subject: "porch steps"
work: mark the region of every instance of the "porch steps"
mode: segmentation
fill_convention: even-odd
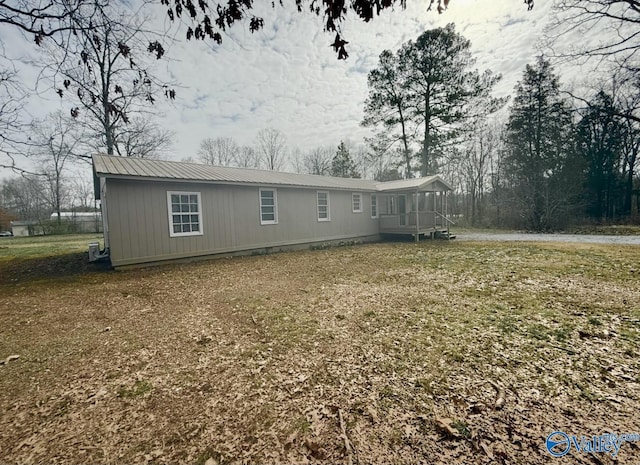
[[[445,229],[446,230],[436,230],[434,236],[437,239],[451,240],[456,238],[456,236],[452,234]]]

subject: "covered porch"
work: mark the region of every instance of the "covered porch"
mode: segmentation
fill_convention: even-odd
[[[379,220],[380,234],[411,235],[417,240],[421,237],[438,238],[452,238],[449,227],[455,223],[448,217],[448,193],[452,190],[451,186],[438,176],[389,182],[378,186]]]

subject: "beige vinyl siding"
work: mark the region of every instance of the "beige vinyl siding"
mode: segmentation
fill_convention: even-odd
[[[103,226],[104,244],[105,248],[110,248],[109,235],[109,222],[107,217],[106,198],[107,198],[106,191],[106,178],[98,178],[99,186],[101,211],[102,215]],[[96,182],[95,179],[94,177],[94,182]]]
[[[266,227],[260,224],[259,188],[268,186],[238,186],[188,182],[171,182],[107,179],[105,206],[109,217],[109,236],[111,259],[114,266],[252,249],[354,237],[378,235],[378,222],[367,215],[352,215],[352,191],[329,190],[331,222],[317,222],[316,189],[277,187],[278,223]],[[203,235],[178,237],[170,237],[167,203],[167,191],[199,192],[201,196]],[[368,195],[362,195],[362,209],[369,208]]]

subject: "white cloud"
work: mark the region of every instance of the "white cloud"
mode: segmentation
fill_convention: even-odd
[[[367,74],[376,64],[380,52],[385,49],[395,50],[405,41],[414,40],[425,30],[455,21],[457,30],[471,40],[479,69],[489,68],[504,75],[496,93],[503,95],[511,94],[527,63],[532,63],[538,53],[536,45],[548,20],[551,0],[537,3],[533,11],[528,12],[521,1],[490,2],[478,0],[453,0],[448,11],[441,15],[426,11],[428,0],[408,2],[406,10],[387,11],[367,25],[354,17],[344,22],[343,29],[350,56],[347,61],[339,61],[330,46],[334,35],[322,32],[322,19],[306,12],[297,14],[291,1],[284,7],[271,8],[264,3],[255,3],[265,18],[265,29],[252,35],[247,28],[240,25],[227,32],[220,46],[210,43],[182,41],[184,28],[175,32],[179,41],[169,49],[171,60],[162,63],[161,72],[178,83],[176,102],[158,102],[154,108],[163,126],[176,132],[173,160],[195,155],[200,141],[206,137],[231,136],[241,144],[252,144],[258,131],[266,127],[278,128],[286,135],[289,145],[305,150],[318,146],[337,145],[341,139],[360,140],[371,132],[359,126],[362,116],[363,103],[367,95]],[[32,99],[30,108],[33,113],[53,111],[62,107],[68,112],[69,102],[61,102],[52,95],[43,102],[40,97]],[[11,47],[19,54],[27,54],[32,46],[11,32]],[[26,81],[34,81],[37,70],[24,68]],[[153,11],[161,25],[166,21],[161,8]],[[7,40],[7,31],[0,30],[0,39]]]
[[[367,25],[354,17],[343,23],[343,34],[349,42],[348,49],[350,58],[339,62],[329,45],[333,39],[332,34],[322,32],[322,20],[312,15],[281,8],[264,9],[265,29],[253,35],[245,29],[234,29],[216,51],[203,53],[203,47],[189,43],[178,46],[186,52],[180,70],[175,72],[180,82],[191,86],[191,90],[181,91],[177,99],[186,100],[188,104],[176,104],[181,109],[179,117],[170,113],[165,119],[178,133],[180,157],[195,153],[202,137],[232,136],[245,145],[251,143],[259,130],[268,126],[278,128],[286,134],[290,145],[305,149],[328,144],[336,145],[342,139],[358,140],[371,133],[360,125],[363,103],[367,95],[367,74],[377,63],[378,54],[386,48],[394,50],[407,40],[415,40],[423,30],[455,22],[458,30],[471,40],[479,69],[490,68],[504,76],[497,93],[510,94],[526,64],[532,62],[537,52],[535,47],[548,15],[549,3],[544,3],[529,13],[520,2],[503,2],[498,6],[494,3],[466,0],[454,0],[444,15],[426,11],[426,2],[409,2],[406,10],[387,11]],[[196,95],[208,96],[205,106],[196,104]],[[189,63],[197,64],[197,72]]]

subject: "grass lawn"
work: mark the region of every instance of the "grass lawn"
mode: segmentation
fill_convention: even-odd
[[[229,259],[117,272],[80,264],[81,253],[36,259],[45,264],[35,273],[18,259],[0,258],[0,359],[20,355],[0,366],[0,463],[440,463],[455,464],[640,463],[640,442],[623,444],[616,459],[607,453],[585,454],[572,449],[565,459],[553,459],[544,448],[547,435],[557,429],[579,437],[608,433],[640,433],[640,247],[590,244],[452,242],[387,243]]]
[[[53,278],[74,276],[90,271],[94,271],[96,267],[88,263],[88,244],[92,242],[99,242],[102,248],[104,243],[102,234],[91,233],[87,234],[59,235],[24,237],[0,237],[0,284],[15,284],[19,282],[32,282],[38,280],[43,280],[47,282]]]
[[[87,251],[89,242],[98,242],[103,243],[103,239],[102,234],[91,233],[91,234],[58,235],[48,236],[18,237],[4,237],[0,238],[0,262],[17,259],[22,260],[32,258],[47,257],[77,252]]]
[[[563,230],[553,232],[558,233],[588,235],[605,235],[609,236],[632,235],[640,235],[640,225],[582,225],[580,226],[570,226]],[[528,232],[526,231],[518,231],[506,229],[491,228],[473,227],[455,225],[451,227],[452,234],[488,233],[503,234],[518,232]]]

